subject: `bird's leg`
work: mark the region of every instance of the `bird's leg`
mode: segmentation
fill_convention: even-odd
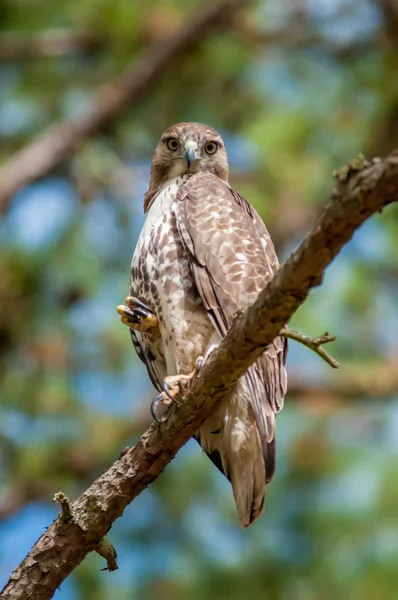
[[[151,310],[151,309],[142,302],[131,296],[126,297],[126,305],[117,305],[117,311],[121,317],[121,322],[130,328],[141,333],[158,326],[158,319]]]
[[[187,375],[179,375],[169,376],[164,379],[162,386],[163,390],[153,401],[151,405],[151,412],[154,419],[160,423],[164,422],[168,416],[168,409],[163,415],[159,416],[158,411],[159,405],[169,408],[172,403],[174,402],[179,405],[185,391],[188,390],[203,364],[203,357],[199,357],[196,361],[193,371]]]

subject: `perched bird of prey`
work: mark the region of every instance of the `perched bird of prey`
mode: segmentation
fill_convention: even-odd
[[[158,418],[160,404],[167,405],[178,396],[181,382],[188,382],[194,377],[199,363],[225,336],[237,312],[252,304],[277,271],[279,265],[272,241],[264,224],[254,208],[228,184],[229,166],[223,139],[213,128],[197,123],[178,123],[165,131],[153,155],[150,184],[144,200],[144,209],[147,215],[133,256],[131,268],[131,294],[118,309],[122,322],[129,326],[136,351],[145,364],[152,382],[160,393],[152,406],[154,418]],[[287,382],[284,364],[287,350],[285,338],[278,337],[240,379],[232,394],[221,402],[195,435],[204,452],[231,482],[241,524],[248,527],[263,511],[265,486],[272,478],[275,467],[275,414],[282,408]]]

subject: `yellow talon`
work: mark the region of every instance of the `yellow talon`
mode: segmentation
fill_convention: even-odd
[[[124,313],[126,308],[124,305],[118,305],[116,309],[119,314],[122,318],[124,317]]]
[[[141,302],[129,296],[126,300],[129,306],[123,305],[118,305],[116,309],[121,318],[121,322],[130,328],[141,333],[158,326],[158,320],[154,314]]]
[[[158,324],[158,319],[153,315],[149,315],[145,320],[144,318],[144,322],[148,328],[156,327]]]

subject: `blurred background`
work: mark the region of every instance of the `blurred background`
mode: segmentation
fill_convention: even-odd
[[[206,10],[207,3],[196,0],[57,0],[0,0],[0,484],[0,587],[59,510],[50,500],[58,489],[75,498],[117,458],[122,448],[133,444],[150,423],[149,403],[155,393],[114,308],[128,293],[129,263],[143,220],[142,200],[148,184],[151,155],[163,130],[176,121],[193,120],[210,124],[223,134],[229,152],[232,184],[256,206],[266,222],[283,261],[310,227],[332,188],[331,172],[360,152],[368,156],[385,155],[398,146],[398,0],[263,0],[226,15],[229,19],[169,64],[136,101],[126,102],[67,153],[43,168],[37,181],[24,175],[35,162],[19,151],[38,139],[32,155],[40,163],[42,150],[51,144],[51,132],[41,139],[47,128],[61,121],[83,123],[101,109],[97,90],[134,65],[143,50],[170,35],[172,40],[194,13]],[[108,535],[120,555],[118,572],[101,572],[104,560],[92,553],[54,595],[57,600],[213,599],[292,600],[392,600],[398,598],[398,211],[393,205],[365,225],[328,270],[324,283],[298,311],[290,325],[314,336],[330,331],[338,338],[328,349],[343,365],[337,373],[307,349],[291,342],[288,364],[290,387],[283,412],[279,415],[277,472],[267,491],[265,516],[246,532],[239,527],[230,486],[191,441],[158,480],[131,504]],[[9,198],[3,189],[22,174],[23,187],[16,183]]]

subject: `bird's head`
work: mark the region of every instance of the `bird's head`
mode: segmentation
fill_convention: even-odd
[[[220,135],[212,128],[203,124],[186,122],[173,125],[164,132],[154,153],[152,162],[150,187],[146,196],[145,202],[149,208],[148,199],[152,199],[153,193],[170,180],[181,175],[202,172],[209,172],[223,180],[228,182],[229,169],[227,156],[224,144]]]

